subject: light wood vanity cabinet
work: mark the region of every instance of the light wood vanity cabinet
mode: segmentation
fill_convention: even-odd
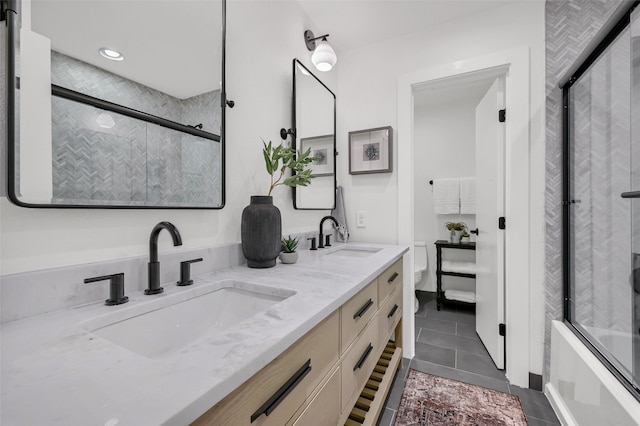
[[[403,300],[403,294],[400,288],[393,292],[391,296],[387,299],[386,303],[382,305],[377,316],[378,320],[379,338],[386,344],[385,336],[390,336],[400,321],[402,316]],[[398,346],[403,346],[397,340]]]
[[[341,353],[344,353],[373,317],[377,311],[378,305],[378,297],[377,280],[375,280],[344,304],[341,308]]]
[[[193,425],[268,426],[292,426],[375,425],[382,410],[396,371],[401,367],[402,347],[401,341],[402,313],[402,259],[400,259],[282,354],[195,421]]]
[[[230,426],[281,426],[286,424],[339,359],[339,312],[336,311],[299,340],[282,354],[261,370],[195,421],[193,425]],[[280,401],[276,396],[283,396]]]
[[[378,278],[378,294],[380,306],[386,301],[387,297],[400,287],[402,287],[403,278],[402,269],[402,262],[400,261],[395,263],[382,273]]]

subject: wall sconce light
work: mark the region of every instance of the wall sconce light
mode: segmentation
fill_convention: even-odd
[[[317,69],[324,72],[331,70],[337,61],[337,57],[333,49],[327,40],[328,34],[316,38],[311,30],[305,30],[304,35],[306,46],[309,51],[313,51],[311,58],[312,62]],[[320,42],[315,42],[320,39]]]

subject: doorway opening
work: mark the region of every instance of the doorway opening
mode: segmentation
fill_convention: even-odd
[[[427,356],[429,351],[457,359],[454,368],[491,364],[502,370],[506,367],[504,337],[499,332],[499,324],[504,324],[504,231],[494,225],[496,218],[504,216],[504,121],[499,111],[504,109],[506,69],[499,67],[417,85],[413,89],[414,181],[414,264],[417,268],[427,265],[426,272],[414,275],[416,291],[423,303],[416,317],[417,353]],[[463,241],[448,229],[447,224],[460,224],[463,228],[462,235],[470,235],[469,242]],[[440,342],[440,346],[430,346],[430,340]],[[431,307],[434,296],[436,305]],[[473,358],[465,365],[466,358]]]
[[[503,154],[504,178],[504,215],[508,224],[503,240],[509,251],[504,254],[504,279],[508,286],[493,301],[497,307],[503,306],[504,326],[496,323],[491,327],[497,337],[503,331],[505,335],[503,353],[509,361],[506,365],[505,374],[511,384],[524,387],[529,386],[529,353],[530,347],[529,306],[529,210],[529,48],[523,47],[447,64],[431,69],[419,71],[401,76],[398,81],[398,162],[404,166],[398,170],[398,223],[399,243],[408,245],[411,249],[405,267],[405,276],[410,277],[405,293],[405,318],[413,318],[415,304],[414,289],[414,275],[410,270],[414,264],[414,243],[416,239],[416,190],[430,191],[427,181],[417,179],[417,170],[426,168],[414,163],[418,149],[415,101],[423,90],[458,87],[467,84],[472,85],[491,78],[504,77],[504,103],[507,119],[504,125],[504,150]],[[416,331],[414,321],[407,321],[404,331],[405,341],[413,341]],[[434,241],[447,235],[433,219],[435,231],[427,245],[433,246]],[[493,217],[485,229],[497,234],[499,217]],[[436,262],[433,248],[429,247],[432,251],[429,256],[429,270],[435,270]],[[415,347],[407,349],[407,356],[412,357],[416,352]],[[509,233],[509,229],[521,230]],[[447,164],[455,160],[449,159]]]

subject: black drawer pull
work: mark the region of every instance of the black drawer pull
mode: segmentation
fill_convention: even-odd
[[[398,308],[398,305],[396,304],[394,304],[394,306],[390,312],[389,311],[388,318],[389,318],[393,316]]]
[[[362,355],[356,365],[354,366],[353,371],[355,371],[358,369],[360,369],[370,354],[373,348],[372,344],[370,343],[368,347]]]
[[[390,278],[388,280],[388,284],[390,284],[397,278],[399,274],[396,272],[394,272]]]
[[[309,359],[292,377],[269,398],[251,417],[251,424],[264,413],[267,416],[272,413],[275,409],[284,399],[311,370],[311,359]]]
[[[362,317],[366,312],[373,304],[373,302],[371,298],[370,298],[366,304],[357,312],[354,314],[353,318],[354,320],[358,318],[358,317]]]

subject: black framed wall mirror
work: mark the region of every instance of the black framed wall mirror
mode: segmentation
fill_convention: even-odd
[[[335,209],[336,175],[336,95],[307,68],[295,58],[292,63],[293,87],[292,118],[293,136],[294,140],[293,144],[296,150],[304,152],[310,148],[312,156],[316,158],[310,166],[314,177],[309,186],[293,187],[293,203],[295,209],[312,210]]]
[[[225,0],[197,1],[172,0],[130,1],[93,0],[11,0],[2,2],[8,29],[7,45],[8,177],[8,196],[16,204],[26,207],[173,209],[221,209],[225,200],[225,107],[233,104],[225,96]]]

